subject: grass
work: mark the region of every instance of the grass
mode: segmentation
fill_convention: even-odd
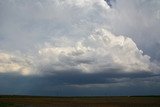
[[[147,97],[141,96],[133,96],[127,97],[129,96],[115,97],[102,97],[98,96],[94,97],[84,97],[86,96],[80,97],[56,97],[38,96],[0,96],[0,107],[160,107],[160,97],[156,96],[145,96]]]
[[[8,102],[0,102],[0,107],[13,107],[14,105],[14,103]]]

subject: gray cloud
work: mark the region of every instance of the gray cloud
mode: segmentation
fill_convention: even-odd
[[[152,94],[154,95],[159,94],[159,75],[154,75],[145,73],[137,74],[130,73],[122,74],[123,73],[117,74],[118,73],[113,74],[110,69],[110,73],[104,74],[100,73],[96,74],[87,74],[87,75],[80,72],[78,73],[73,71],[68,73],[67,74],[64,70],[64,73],[59,73],[55,75],[43,76],[23,76],[11,74],[0,75],[0,83],[1,87],[0,90],[0,94],[17,94],[42,95],[69,95],[73,96],[80,95],[128,95],[138,95],[136,94],[143,95],[148,95]]]

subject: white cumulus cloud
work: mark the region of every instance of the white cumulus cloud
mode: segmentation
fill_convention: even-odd
[[[65,39],[56,40],[51,43],[39,50],[39,56],[41,60],[38,62],[42,63],[39,65],[45,65],[49,69],[54,72],[55,71],[73,70],[75,69],[80,70],[80,71],[89,73],[96,72],[104,72],[110,69],[118,69],[122,71],[130,72],[141,71],[151,71],[154,64],[150,61],[150,57],[148,55],[144,55],[142,50],[139,50],[136,45],[132,39],[124,36],[116,36],[107,30],[103,29],[98,29],[86,38],[84,38],[78,41],[74,41]],[[55,44],[59,44],[56,42],[63,42],[64,40],[67,41],[63,44],[57,45]]]
[[[148,55],[144,55],[142,50],[138,49],[135,43],[131,38],[123,36],[117,36],[113,34],[107,30],[102,28],[103,29],[98,29],[92,32],[88,37],[80,39],[81,40],[76,41],[70,38],[70,39],[64,37],[58,39],[58,38],[52,41],[47,43],[39,48],[40,49],[35,52],[35,54],[13,54],[5,52],[0,52],[0,72],[3,73],[18,73],[23,75],[42,74],[46,74],[59,72],[70,71],[78,71],[86,73],[90,73],[107,72],[114,69],[119,71],[122,72],[141,72],[146,71],[151,72],[155,72],[160,69],[159,68],[156,64],[150,61],[150,57]]]
[[[32,74],[33,71],[34,73],[33,68],[32,64],[33,66],[32,60],[30,60],[30,58],[26,56],[22,57],[21,57],[18,55],[11,54],[6,52],[0,52],[0,73],[16,73],[24,75],[27,75]]]

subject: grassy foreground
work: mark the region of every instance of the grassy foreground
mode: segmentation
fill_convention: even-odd
[[[131,97],[53,97],[29,96],[0,96],[0,107],[160,107],[160,97],[153,96],[143,97],[135,97],[137,96]]]

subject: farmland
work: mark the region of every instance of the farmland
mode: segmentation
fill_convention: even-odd
[[[74,97],[52,97],[34,96],[0,96],[0,107],[160,107],[160,97],[155,96],[141,97],[131,96],[111,97]]]

